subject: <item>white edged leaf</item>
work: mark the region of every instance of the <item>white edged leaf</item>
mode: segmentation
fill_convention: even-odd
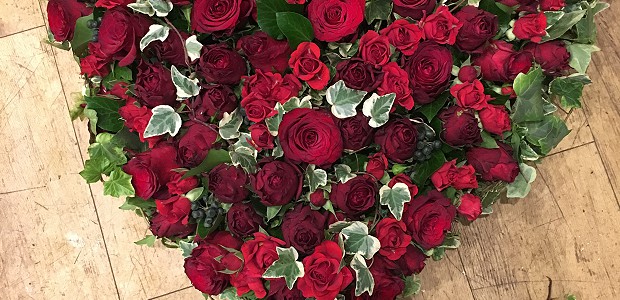
[[[507,198],[525,198],[529,193],[531,189],[531,184],[536,178],[536,169],[524,163],[520,163],[520,172],[515,179],[515,181],[507,185]]]
[[[327,174],[325,170],[320,169],[316,169],[315,165],[309,165],[306,170],[305,177],[307,183],[310,189],[311,193],[317,190],[317,188],[323,186],[327,185]]]
[[[155,15],[155,11],[151,4],[148,0],[138,0],[134,3],[131,3],[127,5],[130,8],[135,12],[137,12],[151,16],[151,17]]]
[[[224,112],[222,119],[219,122],[219,133],[222,138],[226,140],[234,139],[239,137],[240,135],[239,129],[243,121],[242,117],[239,113],[236,108],[231,114]]]
[[[284,278],[289,289],[292,289],[297,279],[304,276],[304,267],[302,262],[297,261],[298,257],[298,251],[293,247],[286,248],[276,247],[276,250],[278,254],[278,258],[265,272],[262,277],[265,278]]]
[[[177,97],[183,99],[198,95],[200,91],[200,87],[198,84],[198,79],[191,79],[183,75],[176,67],[172,64],[171,69],[172,80],[176,88],[177,93]]]
[[[381,246],[380,241],[375,237],[369,234],[368,228],[365,223],[358,221],[354,221],[348,226],[344,228],[340,231],[344,238],[345,250],[347,254],[362,254],[367,259],[371,259],[377,251],[378,252]]]
[[[232,164],[236,166],[240,166],[248,173],[254,173],[256,170],[257,161],[256,158],[256,151],[250,147],[240,146],[229,152]]]
[[[399,182],[395,184],[392,188],[386,185],[381,188],[379,192],[380,196],[380,203],[383,205],[387,205],[389,209],[392,214],[397,220],[401,220],[404,207],[405,203],[411,202],[411,195],[408,186],[404,183]]]
[[[186,47],[188,55],[191,61],[193,61],[199,58],[200,57],[203,46],[197,39],[197,35],[191,35],[185,42]]]
[[[193,242],[180,241],[179,243],[179,247],[182,251],[184,259],[185,258],[192,256],[191,255],[192,250],[198,246],[198,244]]]
[[[192,202],[196,200],[202,195],[204,191],[204,187],[198,187],[191,190],[185,194],[185,198],[186,198]]]
[[[167,16],[169,12],[173,9],[173,5],[171,1],[167,0],[148,0],[152,7],[158,17],[163,17]]]
[[[361,91],[349,88],[345,84],[343,80],[340,80],[328,88],[326,92],[326,99],[329,104],[332,105],[331,110],[332,114],[338,118],[342,119],[352,117],[357,114],[356,108],[363,100],[367,93],[366,91]]]
[[[396,94],[392,93],[380,96],[374,93],[364,102],[363,106],[362,111],[365,116],[370,117],[369,124],[371,127],[376,128],[381,126],[388,122],[389,118],[389,114],[392,107],[396,98]]]
[[[274,108],[278,113],[272,117],[265,119],[265,123],[269,131],[272,136],[277,136],[278,132],[279,126],[283,118],[283,116],[286,111],[283,106],[282,104],[278,103],[277,102]]]
[[[160,105],[153,108],[152,111],[153,115],[152,115],[144,132],[144,138],[159,136],[168,133],[172,136],[177,135],[182,124],[182,120],[179,114],[171,107],[167,105]]]
[[[585,74],[589,65],[591,60],[591,56],[592,52],[600,51],[600,48],[594,45],[584,44],[571,44],[567,46],[567,49],[571,56],[570,55],[569,65],[580,73]]]
[[[352,171],[351,167],[345,164],[339,164],[334,167],[335,169],[335,174],[339,182],[344,183],[348,182],[347,181],[356,177],[356,174],[353,174]]]
[[[162,42],[166,40],[169,35],[170,28],[169,27],[157,24],[152,24],[154,25],[150,25],[149,30],[145,36],[140,40],[140,50],[142,51],[152,42],[158,40]]]
[[[310,101],[311,97],[311,96],[308,95],[300,99],[297,97],[292,97],[288,100],[282,105],[283,109],[287,112],[297,108],[312,108],[312,105]]]
[[[375,284],[373,276],[369,269],[363,256],[359,253],[354,255],[352,260],[350,264],[351,268],[355,271],[356,275],[355,291],[355,295],[358,296],[362,295],[364,292],[368,292],[368,295],[372,296]]]

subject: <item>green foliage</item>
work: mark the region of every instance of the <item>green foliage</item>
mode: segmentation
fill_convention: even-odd
[[[188,55],[191,61],[198,59],[200,57],[203,46],[197,39],[197,35],[191,35],[185,42],[185,44]]]
[[[156,208],[156,204],[155,201],[150,200],[146,200],[139,197],[127,197],[124,203],[119,208],[119,209],[124,210],[132,210],[140,209],[145,210],[152,209]]]
[[[434,151],[431,155],[430,159],[425,161],[419,162],[413,167],[414,172],[410,175],[414,183],[419,186],[423,186],[428,178],[445,163],[446,159],[442,151]]]
[[[180,241],[179,243],[179,247],[182,251],[184,259],[185,258],[192,256],[191,255],[192,250],[198,246],[198,244],[193,242]]]
[[[373,294],[375,284],[373,276],[369,269],[363,256],[359,252],[353,256],[350,264],[351,268],[355,271],[356,275],[355,291],[355,295],[358,296],[362,295],[364,292],[368,292],[369,296]]]
[[[183,99],[199,95],[200,90],[200,86],[198,84],[198,79],[191,79],[183,75],[176,67],[177,66],[171,65],[171,74],[172,80],[176,88],[177,97]]]
[[[120,82],[124,82],[128,83],[132,81],[133,77],[132,70],[128,67],[121,67],[116,64],[111,66],[111,72],[106,76],[102,80],[102,85],[108,89],[113,89],[114,85]]]
[[[380,201],[381,205],[387,205],[390,211],[394,217],[399,221],[402,217],[403,210],[405,203],[411,201],[411,195],[409,189],[407,185],[399,182],[395,184],[392,188],[386,185],[381,188],[379,192],[380,196]]]
[[[78,173],[83,177],[87,183],[93,183],[102,180],[102,174],[109,174],[113,170],[115,166],[111,164],[109,160],[104,157],[95,157],[97,158],[92,158],[85,161],[84,166],[84,170]]]
[[[421,289],[421,282],[419,277],[415,274],[413,274],[413,275],[405,277],[404,282],[405,280],[405,289],[401,295],[404,299],[405,298],[415,295],[419,293]]]
[[[198,187],[191,190],[185,194],[185,197],[192,202],[193,202],[200,198],[204,192],[205,188],[203,187]]]
[[[562,107],[566,110],[573,108],[581,108],[581,103],[580,99],[583,91],[583,87],[587,84],[591,83],[590,79],[587,75],[583,74],[575,74],[565,77],[559,77],[552,80],[550,84],[549,91],[551,94],[559,96]]]
[[[536,178],[536,169],[526,164],[522,163],[520,165],[520,172],[515,181],[507,185],[507,198],[525,198],[528,194],[531,189],[531,184]]]
[[[274,108],[278,113],[272,117],[265,119],[265,123],[271,135],[276,136],[277,136],[278,132],[279,126],[283,118],[283,116],[286,111],[282,105],[283,104],[277,103],[276,104]]]
[[[547,35],[542,38],[543,41],[555,40],[561,36],[581,20],[582,20],[587,10],[577,10],[569,12],[557,11],[549,11],[545,12],[548,21],[547,24]]]
[[[314,40],[314,32],[310,21],[304,16],[295,12],[278,12],[276,15],[276,22],[279,29],[287,39],[291,48],[296,49],[299,44],[303,42],[308,42]]]
[[[93,20],[93,14],[87,16],[81,17],[77,19],[73,38],[70,43],[71,44],[71,48],[75,56],[82,58],[88,54],[88,44],[91,40],[93,35],[93,30],[88,27],[87,24],[89,20]]]
[[[553,148],[557,146],[562,139],[570,132],[562,119],[554,115],[548,115],[538,122],[530,122],[524,125],[527,129],[526,140],[539,149],[539,153],[546,156]]]
[[[246,172],[251,173],[256,173],[256,166],[257,162],[256,157],[257,154],[255,150],[248,147],[240,146],[242,147],[237,147],[233,150],[229,152],[232,164],[236,166],[241,166]]]
[[[83,98],[87,104],[86,108],[93,110],[96,112],[97,119],[96,126],[102,129],[107,131],[116,132],[123,128],[124,123],[119,113],[119,110],[123,104],[119,101],[115,99],[108,97],[87,97],[89,96]]]
[[[219,122],[219,133],[222,138],[226,140],[234,139],[239,137],[240,135],[239,129],[243,121],[243,118],[238,111],[236,108],[231,114],[224,112],[222,119]]]
[[[371,259],[380,248],[380,243],[377,238],[369,234],[367,225],[363,222],[355,221],[348,226],[342,229],[340,232],[344,238],[345,250],[347,254],[361,254],[367,259]]]
[[[127,159],[122,148],[124,146],[114,139],[114,135],[107,133],[101,133],[96,136],[95,142],[90,145],[88,149],[88,152],[91,159],[95,159],[104,158],[108,160],[111,164],[116,165],[122,165],[126,163]]]
[[[170,29],[170,27],[157,24],[152,24],[154,25],[150,25],[149,30],[142,38],[139,43],[141,52],[151,43],[157,40],[163,42],[168,38]]]
[[[601,49],[594,45],[582,44],[571,44],[567,46],[567,49],[571,55],[569,63],[570,66],[580,73],[585,74],[589,65],[591,60],[591,56],[592,52],[595,52]]]
[[[481,131],[481,136],[483,141],[480,145],[480,147],[493,149],[499,147],[496,140],[487,132],[485,131]]]
[[[156,239],[156,237],[152,235],[148,235],[142,239],[138,241],[134,242],[137,245],[144,245],[149,247],[153,247]]]
[[[284,248],[278,247],[276,248],[278,255],[278,260],[274,261],[272,265],[267,269],[263,275],[263,278],[284,278],[289,289],[292,289],[297,279],[304,276],[304,267],[302,263],[298,261],[298,253],[294,247]]]
[[[325,186],[327,183],[327,175],[326,170],[318,169],[312,164],[307,167],[305,175],[306,182],[308,185],[311,193],[317,190],[318,187]]]
[[[336,177],[339,182],[344,183],[351,179],[356,177],[356,175],[352,173],[351,167],[345,164],[337,164],[339,165],[335,165],[334,170],[335,168],[335,173]]]
[[[172,136],[176,135],[181,127],[182,123],[182,120],[179,114],[171,107],[167,105],[160,105],[153,108],[152,111],[153,114],[144,132],[144,138],[146,138],[163,135],[168,133]]]
[[[389,20],[392,12],[393,5],[393,1],[389,0],[372,0],[367,2],[366,1],[365,16],[366,21],[369,25],[375,20]]]
[[[386,95],[380,96],[374,93],[364,102],[363,106],[362,111],[365,116],[370,117],[369,124],[371,127],[376,128],[381,126],[388,122],[389,118],[389,114],[397,94],[391,93]]]
[[[303,6],[289,4],[284,0],[257,0],[257,22],[262,31],[277,39],[284,39],[284,34],[278,25],[277,18],[277,13],[286,12],[290,12],[303,13]]]
[[[428,122],[432,121],[440,110],[443,108],[449,96],[449,93],[444,93],[439,96],[432,102],[428,104],[423,105],[419,107],[418,112],[422,113],[426,118]]]
[[[363,100],[367,93],[366,91],[362,91],[356,90],[346,87],[344,81],[340,80],[328,88],[326,94],[326,99],[329,104],[332,105],[331,110],[332,114],[338,118],[342,119],[355,116],[357,113],[356,108]]]
[[[540,121],[544,116],[544,102],[542,96],[542,86],[544,75],[541,68],[537,67],[537,68],[532,69],[526,74],[520,73],[514,81],[513,86],[514,90],[517,95],[517,99],[512,110],[512,119],[514,123],[521,123],[531,121]]]
[[[132,176],[124,172],[119,168],[115,169],[117,170],[112,171],[108,180],[104,182],[104,195],[109,195],[115,197],[130,196],[134,196],[135,191],[131,183]]]
[[[186,178],[198,175],[202,173],[208,172],[216,166],[222,163],[231,163],[231,158],[228,151],[221,149],[211,149],[201,164],[191,169],[184,174],[182,178]]]

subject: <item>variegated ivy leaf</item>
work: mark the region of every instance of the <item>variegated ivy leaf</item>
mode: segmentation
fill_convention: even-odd
[[[219,122],[219,133],[222,138],[226,140],[234,139],[239,137],[240,135],[239,129],[243,121],[242,117],[239,113],[236,108],[231,114],[224,112],[222,119]]]
[[[354,221],[340,232],[344,238],[345,250],[347,254],[361,254],[367,259],[371,259],[377,251],[378,252],[381,246],[380,241],[375,237],[369,234],[368,228],[365,223],[358,221]]]
[[[327,174],[325,170],[320,169],[316,169],[315,165],[309,165],[306,170],[305,177],[306,181],[309,186],[310,190],[311,193],[317,190],[318,187],[325,186],[327,183]]]
[[[369,295],[372,296],[374,289],[375,283],[374,278],[369,269],[363,256],[359,253],[354,255],[354,256],[350,264],[351,268],[355,271],[356,274],[355,295],[358,296],[362,295],[364,292],[368,292]]]
[[[308,95],[301,99],[297,97],[292,97],[286,102],[282,105],[285,112],[288,112],[294,109],[299,108],[312,108],[312,105],[310,101],[311,97],[311,96]]]
[[[600,48],[594,45],[584,44],[571,44],[567,46],[567,51],[571,54],[570,58],[569,65],[580,73],[585,74],[590,63],[591,59],[592,52],[600,51]]]
[[[268,206],[267,208],[267,212],[266,217],[268,222],[269,221],[279,214],[278,213],[282,210],[282,206]]]
[[[204,191],[204,187],[198,187],[191,190],[185,194],[185,198],[186,198],[192,202],[196,200],[202,195]]]
[[[167,16],[169,12],[173,9],[173,5],[171,1],[167,0],[148,0],[152,7],[158,17],[163,17]]]
[[[392,214],[397,220],[401,220],[404,206],[404,204],[411,201],[411,195],[409,189],[407,185],[399,182],[395,184],[392,188],[386,185],[381,188],[379,192],[380,194],[380,203],[383,205],[387,205],[389,209]]]
[[[176,88],[177,93],[177,97],[183,99],[198,95],[200,91],[200,87],[198,84],[198,79],[191,79],[183,75],[176,67],[177,66],[172,65],[171,68],[172,80]]]
[[[229,152],[232,164],[236,166],[240,166],[248,173],[255,173],[256,171],[257,160],[256,159],[256,151],[250,148],[242,146],[235,149]]]
[[[339,182],[345,183],[349,180],[356,177],[356,174],[353,174],[351,169],[352,168],[347,165],[343,164],[339,164],[335,166],[335,173],[337,178]]]
[[[304,267],[302,262],[297,261],[298,257],[298,253],[294,247],[285,248],[275,247],[278,254],[278,259],[267,269],[263,275],[263,278],[284,278],[289,289],[292,289],[297,279],[304,276]]]
[[[144,132],[144,138],[159,136],[168,133],[172,136],[176,135],[181,127],[182,123],[182,120],[179,114],[171,107],[167,105],[160,105],[153,108],[152,111],[153,115],[152,115]]]
[[[162,42],[166,40],[169,34],[170,28],[166,26],[164,26],[157,24],[152,24],[154,25],[150,25],[149,30],[145,36],[141,39],[140,44],[140,50],[142,51],[152,42],[157,40],[162,41]]]
[[[389,114],[394,102],[396,95],[395,93],[391,93],[386,95],[380,96],[374,93],[364,102],[363,106],[362,111],[365,116],[370,117],[369,124],[371,127],[376,128],[381,126],[388,122],[389,118]]]
[[[265,123],[269,131],[272,136],[277,136],[280,123],[281,123],[283,116],[286,111],[281,103],[276,103],[274,109],[278,112],[275,116],[265,119]]]
[[[198,246],[198,244],[193,242],[180,241],[179,244],[179,248],[182,250],[184,259],[185,258],[192,256],[191,255],[192,250]]]
[[[246,147],[251,149],[255,149],[254,148],[250,142],[251,141],[251,137],[250,133],[240,132],[240,135],[238,140],[233,146],[234,149],[236,149],[240,147]],[[256,153],[253,155],[256,156],[257,155],[257,151],[255,150]]]
[[[338,118],[342,119],[355,116],[357,113],[356,108],[363,100],[367,93],[366,91],[361,91],[349,88],[345,84],[343,80],[340,80],[326,90],[326,99],[329,104],[332,105],[331,110],[332,114]]]
[[[134,11],[137,12],[151,16],[151,17],[155,15],[155,11],[151,4],[148,0],[138,0],[134,3],[131,3],[127,5],[130,8]]]
[[[187,51],[189,57],[192,61],[198,59],[200,56],[203,45],[198,41],[197,40],[197,36],[195,35],[191,35],[185,42],[186,47]]]
[[[536,169],[524,163],[520,163],[520,172],[513,182],[507,185],[507,197],[512,198],[524,198],[528,195],[531,188],[531,184],[536,178],[537,174]]]

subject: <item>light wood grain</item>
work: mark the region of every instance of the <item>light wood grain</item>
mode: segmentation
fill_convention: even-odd
[[[38,0],[2,0],[0,3],[0,37],[2,37],[13,34],[39,26],[45,25],[44,21],[41,17],[41,7]],[[43,10],[45,10],[47,6],[42,6]],[[41,38],[46,37],[44,34]]]

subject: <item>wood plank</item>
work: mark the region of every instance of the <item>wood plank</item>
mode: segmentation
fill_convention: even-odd
[[[205,299],[200,292],[192,287],[188,287],[179,291],[172,292],[164,295],[162,295],[148,300],[174,300],[178,299],[189,300],[203,300]]]
[[[45,33],[44,27],[0,39],[0,100],[0,173],[9,175],[0,177],[0,235],[0,293],[4,299],[50,299],[62,296],[82,296],[88,299],[115,299],[117,295],[105,247],[88,187],[76,172],[82,164],[74,132],[67,115],[67,108],[50,47],[40,42]]]
[[[43,19],[41,17],[41,11],[39,1],[35,0],[4,0],[0,2],[0,37],[2,37],[36,27],[44,25]],[[47,37],[46,35],[42,35],[41,38]],[[42,9],[46,9],[45,5]]]

